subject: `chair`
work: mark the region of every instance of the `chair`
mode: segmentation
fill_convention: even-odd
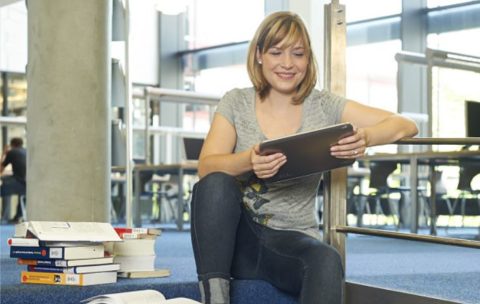
[[[394,214],[394,221],[398,230],[401,221],[399,204],[404,200],[404,193],[411,190],[407,187],[391,187],[388,183],[388,177],[397,169],[397,162],[391,161],[378,161],[376,162],[370,162],[370,170],[369,193],[361,193],[357,195],[359,199],[355,200],[357,207],[358,216],[357,219],[357,226],[363,226],[363,216],[365,211],[371,214],[373,209],[376,216],[376,224],[378,224],[378,216],[381,214],[385,215],[390,214]],[[395,193],[400,194],[400,199],[398,203],[394,203],[391,199],[391,194]],[[385,200],[388,204],[382,204]]]
[[[468,207],[467,203],[469,199],[476,199],[478,210],[480,210],[480,189],[473,189],[471,185],[473,179],[476,175],[480,174],[480,162],[466,161],[461,161],[459,165],[460,169],[459,174],[459,179],[457,187],[459,194],[456,198],[452,208],[454,213],[458,205],[460,205],[460,213],[462,216],[462,226],[464,226],[464,222],[466,211]]]

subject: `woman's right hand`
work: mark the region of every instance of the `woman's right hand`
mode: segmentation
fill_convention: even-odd
[[[281,153],[276,153],[268,155],[263,155],[265,156],[260,155],[259,145],[257,144],[251,148],[250,158],[253,170],[257,177],[263,179],[269,178],[273,176],[277,173],[281,166],[285,164],[287,160],[285,155]]]

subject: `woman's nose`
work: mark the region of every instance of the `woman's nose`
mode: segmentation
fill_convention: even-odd
[[[292,57],[290,54],[285,54],[282,59],[282,63],[281,61],[282,67],[287,68],[291,68],[293,66],[293,62]]]

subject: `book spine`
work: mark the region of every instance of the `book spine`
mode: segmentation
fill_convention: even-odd
[[[138,239],[153,238],[156,236],[148,234],[140,233],[123,233],[119,235],[122,239]]]
[[[148,229],[146,228],[139,228],[141,227],[134,228],[116,227],[114,229],[120,237],[122,234],[129,233],[144,234],[148,234]]]
[[[53,259],[63,259],[63,252],[62,248],[35,247],[11,246],[10,249],[10,258],[36,259],[40,260]]]
[[[29,247],[38,247],[40,246],[39,241],[38,239],[30,238],[10,238],[7,240],[7,244],[10,246]]]
[[[60,285],[72,285],[83,286],[83,274],[71,274],[59,273],[39,272],[21,271],[21,282],[25,284],[37,284]]]
[[[67,267],[69,263],[65,260],[40,260],[28,259],[18,258],[17,260],[17,264],[22,265],[44,266],[57,267]]]
[[[33,272],[43,272],[62,273],[76,273],[76,268],[74,267],[68,268],[64,267],[46,266],[32,265],[28,265],[27,270]]]

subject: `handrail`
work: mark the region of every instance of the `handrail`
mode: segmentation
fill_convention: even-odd
[[[182,104],[189,103],[207,105],[213,106],[217,105],[221,97],[217,95],[180,90],[169,89],[152,87],[145,87],[145,95],[151,96],[149,98],[164,101],[173,102]]]
[[[476,137],[454,138],[444,138],[422,137],[416,138],[405,138],[394,142],[395,144],[404,145],[461,145],[480,145],[480,137]]]
[[[150,117],[149,106],[151,101],[166,102],[181,104],[194,104],[205,105],[211,107],[216,106],[220,100],[221,97],[217,95],[202,93],[180,90],[152,87],[145,87],[143,91],[143,97],[145,101],[145,117],[146,115],[144,131],[145,137],[148,139],[151,133],[163,133],[159,130],[152,132],[156,127],[150,125],[148,117]],[[146,139],[144,149],[146,162],[150,163],[150,141]],[[171,147],[172,138],[167,138],[167,147]],[[167,157],[167,163],[168,161],[168,155]]]
[[[0,124],[5,125],[26,125],[27,121],[27,118],[24,116],[18,116],[14,117],[10,116],[0,116]]]
[[[450,245],[465,247],[476,248],[480,248],[480,242],[478,241],[462,239],[455,238],[451,238],[428,235],[422,235],[392,231],[376,229],[359,227],[345,226],[337,226],[332,228],[334,230],[338,232],[347,233],[351,233],[384,237],[386,237],[416,241],[420,241],[439,244]]]
[[[377,229],[357,227],[346,226],[337,220],[336,223],[341,223],[336,225],[332,225],[328,222],[324,227],[324,234],[331,235],[338,233],[351,233],[371,235],[394,238],[428,242],[441,244],[476,248],[480,248],[480,241],[470,240],[464,240],[426,235],[402,233]],[[407,144],[412,145],[465,145],[480,144],[480,138],[476,137],[456,138],[436,138],[426,137],[424,138],[407,138],[399,140],[394,143],[403,145]],[[338,198],[327,194],[324,198],[324,203],[332,208],[340,208],[344,202],[331,203]],[[329,179],[330,172],[326,172],[325,189],[334,193],[336,188],[341,188],[341,185],[334,184],[330,184]],[[412,211],[412,215],[417,215],[416,197],[412,197]],[[341,244],[336,244],[340,253],[345,253],[345,242]],[[411,163],[415,171],[418,164],[414,156]],[[416,186],[412,186],[412,192],[416,193]],[[326,210],[326,212],[331,212],[338,215],[334,210]],[[435,193],[434,185],[432,185],[432,193]],[[475,154],[478,151],[469,151]],[[347,182],[344,179],[343,183]]]

